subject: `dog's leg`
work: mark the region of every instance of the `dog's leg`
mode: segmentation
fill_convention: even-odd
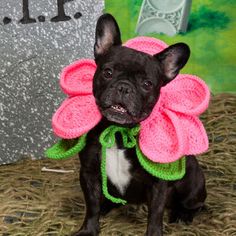
[[[175,189],[175,193],[172,197],[174,203],[170,212],[169,218],[169,222],[172,223],[182,221],[188,224],[192,222],[195,214],[204,209],[204,204],[207,194],[205,184],[205,178],[203,172],[194,156],[187,156],[187,163],[186,173],[182,180],[176,181],[174,185]]]
[[[101,203],[102,199],[101,188],[100,178],[99,174],[94,173],[91,173],[91,171],[81,168],[80,173],[80,181],[81,187],[83,191],[86,204],[86,213],[85,218],[83,224],[80,229],[77,233],[73,234],[73,236],[94,236],[98,235],[99,231],[99,222]]]
[[[154,183],[152,187],[147,191],[149,191],[147,195],[148,215],[148,221],[147,230],[145,236],[162,236],[163,220],[164,209],[165,207],[167,195],[167,182],[165,181],[159,180],[158,182]]]

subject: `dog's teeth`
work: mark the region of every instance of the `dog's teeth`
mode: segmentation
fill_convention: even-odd
[[[118,105],[112,105],[111,108],[113,108],[115,110],[123,113],[126,112],[126,108],[125,110],[122,106]]]

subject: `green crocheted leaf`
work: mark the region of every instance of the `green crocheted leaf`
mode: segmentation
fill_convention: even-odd
[[[58,142],[59,143],[54,144],[51,148],[47,149],[45,153],[46,157],[53,159],[65,159],[73,156],[80,152],[85,146],[86,144],[86,134],[80,137],[81,138],[66,140],[68,139],[63,139]]]
[[[144,155],[142,153],[140,149],[137,144],[136,149],[136,151],[138,159],[142,167],[149,173],[155,177],[157,177],[164,180],[172,181],[180,179],[182,179],[185,174],[186,170],[186,161],[185,157],[182,158],[174,162],[170,163],[157,163],[153,162],[150,160]]]

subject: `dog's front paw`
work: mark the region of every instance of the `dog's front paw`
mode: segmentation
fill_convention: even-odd
[[[173,210],[170,215],[169,218],[169,223],[179,223],[177,222],[181,221],[188,225],[189,224],[191,224],[193,220],[194,214],[194,212],[190,210],[182,209],[181,211],[177,211]]]
[[[163,236],[162,230],[158,229],[157,230],[153,230],[146,232],[144,236]]]
[[[72,236],[96,236],[99,234],[94,232],[93,232],[90,230],[79,230],[79,231],[71,235]]]

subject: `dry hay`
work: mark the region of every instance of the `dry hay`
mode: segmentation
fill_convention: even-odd
[[[15,164],[0,166],[0,235],[5,236],[12,235],[16,236],[67,235],[76,230],[82,222],[85,210],[82,194],[79,184],[79,173],[78,175],[79,161],[75,158],[63,161],[39,160],[35,161],[27,160]],[[210,143],[210,147],[209,152],[199,157],[206,176],[208,193],[208,197],[206,202],[207,210],[196,217],[192,225],[186,225],[182,223],[176,224],[167,224],[167,220],[165,217],[165,235],[180,236],[221,236],[225,235],[236,236],[236,184],[235,180],[236,168],[236,96],[232,95],[221,94],[213,97],[210,107],[202,118],[206,126],[209,135]],[[143,235],[146,227],[146,218],[147,214],[145,206],[134,206],[130,205],[113,211],[107,216],[101,219],[101,236],[113,235],[120,236]],[[74,173],[63,174],[43,172],[40,170],[44,166],[51,168],[71,170],[75,170]]]

